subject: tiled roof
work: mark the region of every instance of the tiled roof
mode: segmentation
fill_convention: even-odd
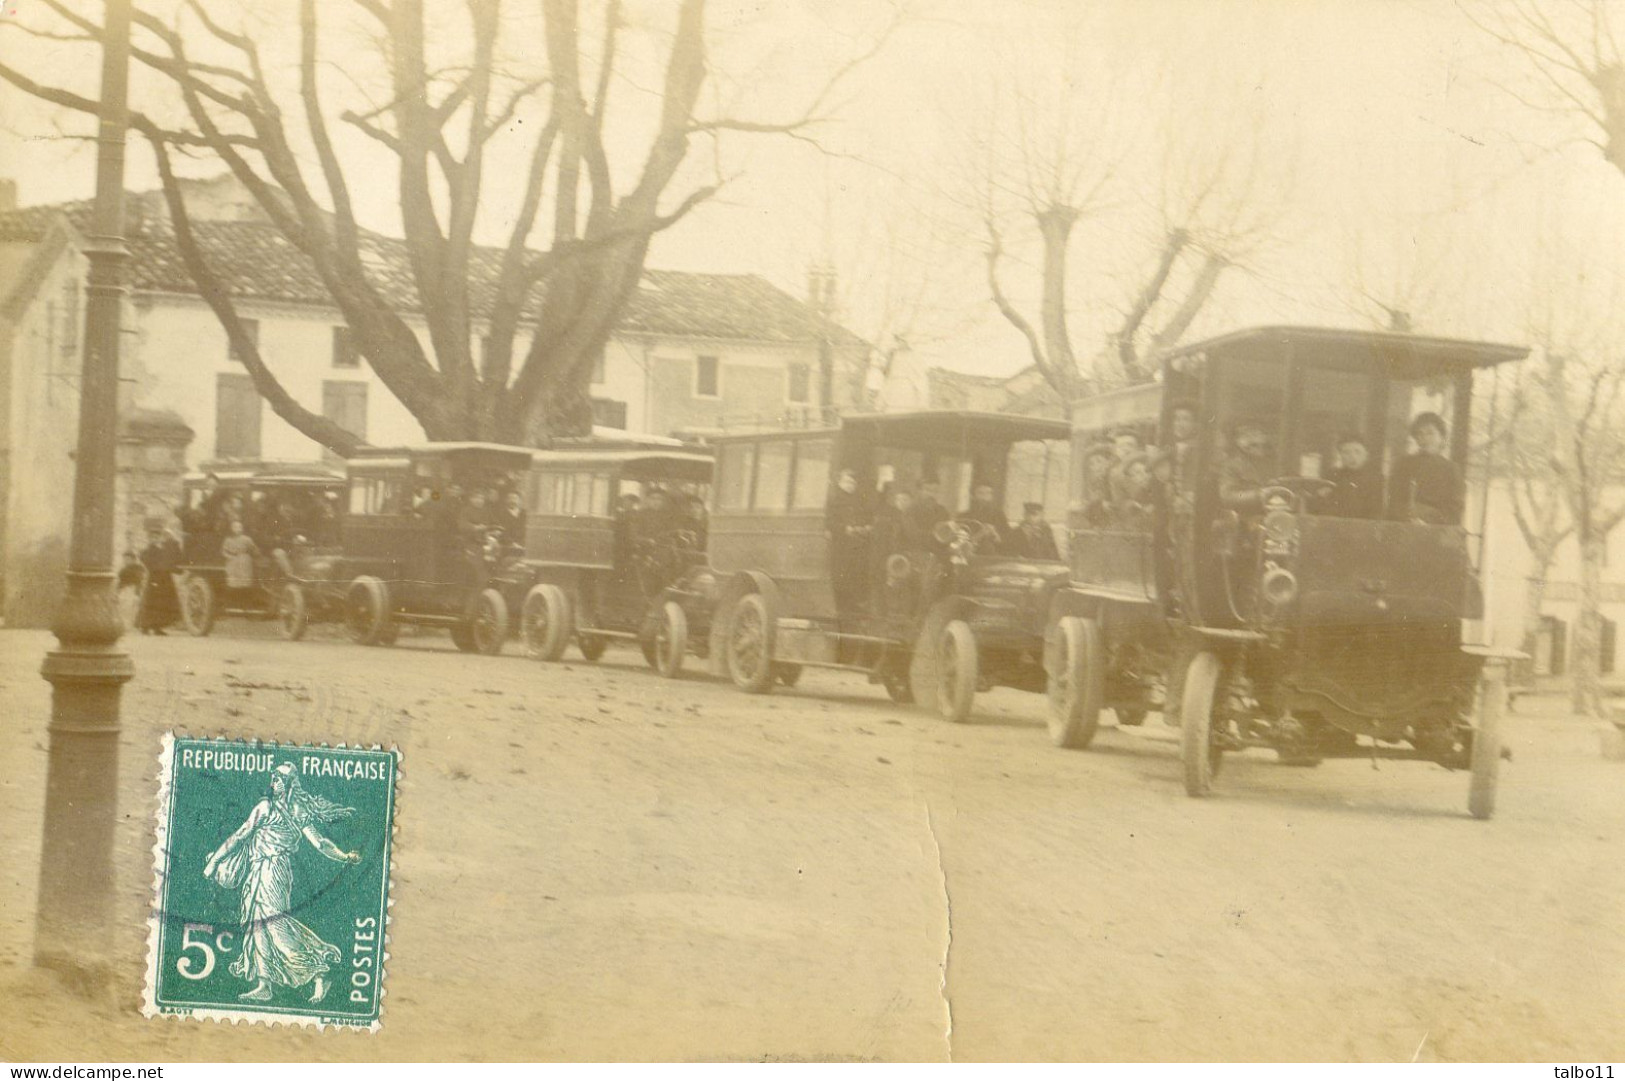
[[[811,307],[756,275],[646,270],[639,291],[631,298],[619,324],[622,332],[782,343],[806,343],[827,332],[837,349],[866,349],[866,343],[846,329],[821,318]],[[235,298],[332,308],[332,299],[308,259],[271,223],[254,220],[194,220],[193,228],[227,290]],[[143,192],[128,196],[126,222],[131,287],[137,291],[185,294],[197,293],[180,254],[159,192]],[[415,312],[421,309],[403,240],[367,233],[363,239],[363,259],[374,287],[396,311]],[[33,206],[0,213],[0,241],[38,241],[60,216],[81,235],[89,231],[91,202],[82,201]],[[476,318],[488,308],[501,255],[496,249],[478,249],[473,260],[472,299]]]

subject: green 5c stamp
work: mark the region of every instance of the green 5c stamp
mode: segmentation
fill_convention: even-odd
[[[165,735],[162,755],[144,1013],[202,1018],[378,1028],[383,990],[397,763],[395,751],[203,739]]]

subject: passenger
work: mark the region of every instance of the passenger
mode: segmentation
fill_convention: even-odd
[[[522,546],[524,542],[526,522],[526,516],[521,495],[518,491],[511,490],[507,492],[504,504],[498,511],[495,522],[502,535],[503,543],[512,546]]]
[[[204,477],[203,494],[197,508],[199,513],[198,528],[200,532],[223,532],[226,526],[223,519],[226,496],[217,474],[210,472]]]
[[[1465,485],[1461,470],[1444,455],[1448,434],[1446,423],[1438,413],[1424,411],[1412,420],[1409,433],[1418,448],[1394,467],[1388,510],[1388,518],[1431,524],[1459,524],[1464,509]]]
[[[1225,509],[1237,511],[1245,517],[1262,515],[1262,491],[1271,478],[1273,466],[1268,453],[1270,437],[1264,425],[1258,421],[1244,420],[1235,424],[1232,437],[1233,453],[1227,456],[1220,470],[1219,499]]]
[[[951,515],[940,499],[941,487],[940,482],[931,478],[926,478],[920,483],[918,497],[915,501],[912,512],[916,528],[925,536],[930,537],[938,524],[949,519]]]
[[[612,525],[612,562],[618,572],[627,573],[632,566],[632,537],[633,523],[639,512],[641,501],[637,494],[628,492],[621,495],[616,502]]]
[[[995,533],[995,542],[1002,545],[1004,538],[1010,531],[1010,525],[1003,512],[994,501],[994,488],[991,484],[981,483],[974,486],[970,505],[958,516],[961,521],[979,523],[991,527]]]
[[[919,551],[931,547],[931,534],[921,527],[913,495],[908,489],[899,487],[892,491],[890,501],[877,517],[875,525],[876,553],[883,560],[893,553]]]
[[[1120,487],[1122,495],[1114,507],[1116,525],[1122,530],[1136,532],[1149,532],[1156,512],[1150,457],[1142,452],[1121,463],[1123,477]]]
[[[1087,449],[1084,456],[1085,472],[1085,504],[1083,514],[1086,524],[1093,528],[1104,529],[1112,525],[1112,514],[1110,498],[1110,475],[1115,459],[1111,444],[1097,443]]]
[[[1194,451],[1198,430],[1197,410],[1195,404],[1181,400],[1172,406],[1170,421],[1170,440],[1163,457],[1166,461],[1169,475],[1165,482],[1169,512],[1190,513],[1193,507],[1196,484]]]
[[[874,516],[870,505],[860,492],[856,474],[852,469],[842,469],[838,476],[836,488],[829,496],[826,506],[825,531],[828,542],[832,589],[838,614],[847,616],[863,609],[869,578],[869,548]]]
[[[224,560],[226,588],[231,591],[239,591],[252,588],[255,583],[254,558],[260,554],[260,549],[246,531],[242,521],[234,520],[231,524],[229,533],[222,543],[222,555]]]
[[[1019,527],[1014,531],[1006,548],[1007,553],[1018,559],[1059,561],[1059,553],[1051,526],[1045,519],[1043,504],[1036,502],[1026,502],[1023,506],[1023,518]]]
[[[1338,466],[1328,472],[1326,479],[1336,485],[1325,501],[1324,512],[1332,516],[1350,518],[1376,518],[1381,516],[1383,505],[1383,477],[1380,465],[1371,458],[1363,436],[1353,432],[1340,435],[1336,445]]]
[[[1112,434],[1113,461],[1109,475],[1110,499],[1114,507],[1120,505],[1126,497],[1126,475],[1128,462],[1143,453],[1143,445],[1137,433],[1128,429],[1120,429]]]

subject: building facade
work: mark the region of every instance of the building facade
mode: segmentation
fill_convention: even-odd
[[[591,377],[595,420],[600,426],[656,435],[714,430],[769,418],[816,415],[843,402],[822,400],[821,364],[844,371],[867,362],[867,345],[813,308],[755,275],[702,274],[649,270]],[[7,188],[0,183],[0,549],[4,558],[4,615],[8,626],[48,623],[63,581],[76,428],[86,260],[82,253],[90,210],[88,202],[17,208],[5,204]],[[160,192],[127,197],[131,293],[125,305],[121,362],[121,474],[116,543],[139,550],[149,520],[172,520],[181,474],[203,462],[233,459],[308,461],[331,456],[267,407],[180,262]],[[306,261],[261,214],[247,194],[229,180],[189,183],[186,195],[200,241],[231,292],[265,361],[293,398],[376,446],[422,441],[423,429],[357,353],[342,318]],[[426,340],[400,241],[371,235],[363,255],[402,317]]]

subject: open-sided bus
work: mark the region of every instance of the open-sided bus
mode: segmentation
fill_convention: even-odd
[[[503,517],[512,492],[522,491],[534,451],[499,444],[444,442],[393,449],[368,450],[348,460],[348,506],[343,527],[343,554],[332,570],[332,581],[342,589],[345,618],[353,639],[363,644],[391,644],[402,624],[446,627],[458,648],[469,652],[498,653],[511,629],[510,602],[523,550],[516,535],[522,512]]]
[[[183,539],[180,597],[183,623],[192,635],[207,636],[221,615],[282,619],[284,635],[295,639],[303,634],[310,612],[301,603],[300,582],[321,574],[320,563],[337,548],[344,478],[320,463],[257,461],[207,462],[182,479],[182,499],[178,511]],[[243,543],[231,541],[234,521],[240,523],[249,572],[246,578],[227,574],[226,549]]]
[[[845,416],[835,428],[744,433],[719,437],[708,550],[710,590],[675,587],[672,597],[708,623],[712,665],[749,693],[793,680],[803,665],[864,671],[899,701],[915,700],[955,721],[968,716],[976,691],[996,684],[1043,689],[1044,622],[1051,592],[1066,580],[1066,565],[1056,558],[1011,554],[1008,521],[1003,529],[989,522],[1028,502],[1058,506],[1065,491],[1067,425],[1062,421],[1003,414],[926,412]],[[913,501],[928,492],[938,493],[935,507]],[[978,490],[985,496],[979,512],[969,506]]]
[[[1048,642],[1052,736],[1064,747],[1088,744],[1103,706],[1133,713],[1157,704],[1182,728],[1185,784],[1193,797],[1209,793],[1223,752],[1254,746],[1274,747],[1285,761],[1309,765],[1331,756],[1415,758],[1474,770],[1472,813],[1489,816],[1500,752],[1498,736],[1479,721],[1477,690],[1485,651],[1463,643],[1462,621],[1482,618],[1482,600],[1462,515],[1474,371],[1524,357],[1525,348],[1403,334],[1266,326],[1182,348],[1164,359],[1160,382],[1077,403],[1073,418],[1074,464],[1070,515],[1072,586],[1057,596]],[[1100,462],[1107,446],[1136,433],[1159,444],[1148,514],[1118,514],[1109,497],[1122,463]]]
[[[710,450],[679,446],[584,443],[534,452],[530,471],[524,565],[531,584],[523,596],[521,629],[528,653],[542,660],[557,660],[573,638],[584,658],[595,662],[613,639],[639,640],[651,665],[676,670],[687,648],[687,626],[682,609],[663,601],[663,592],[673,581],[703,560],[706,529],[705,503],[713,468]]]

